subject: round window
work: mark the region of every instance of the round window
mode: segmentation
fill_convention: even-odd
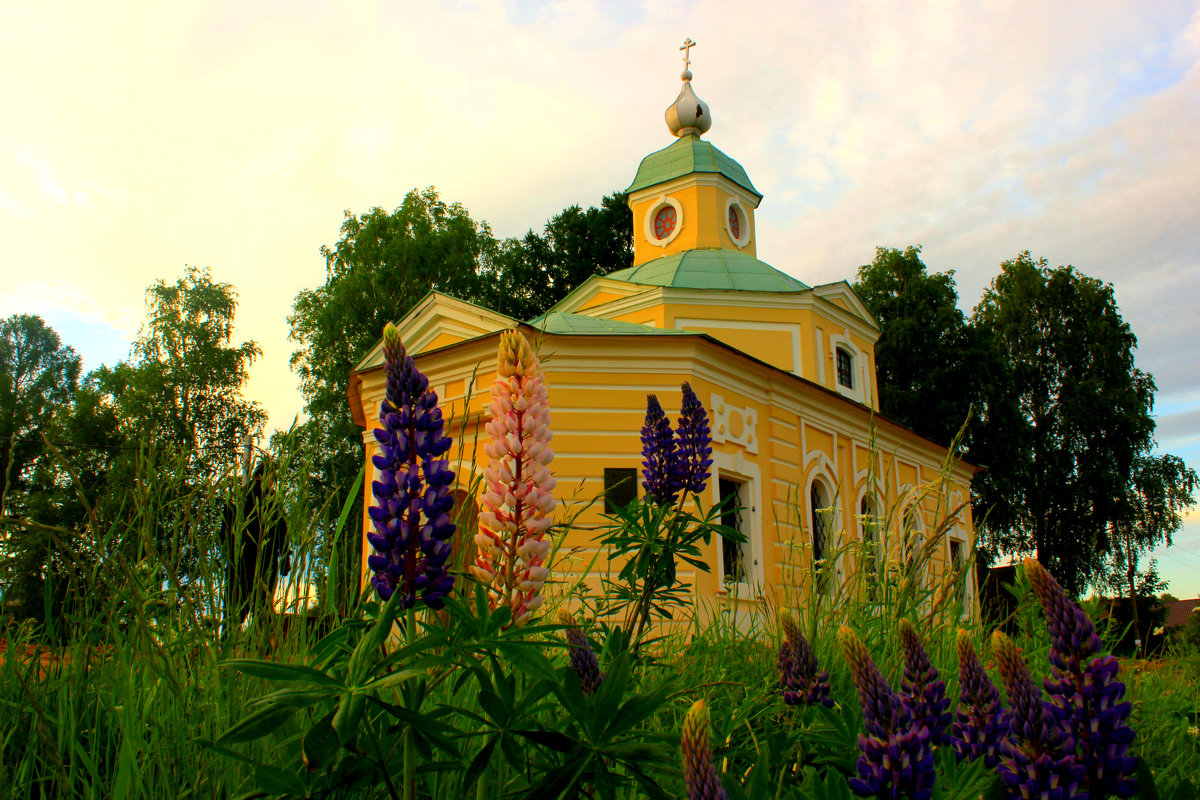
[[[677,222],[677,213],[675,208],[670,205],[664,205],[656,213],[654,219],[654,230],[656,238],[661,240],[669,237],[675,229]]]
[[[727,234],[737,248],[744,248],[750,242],[750,228],[746,211],[743,205],[731,196],[725,203],[725,223]]]

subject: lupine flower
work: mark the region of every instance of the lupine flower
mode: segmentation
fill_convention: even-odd
[[[913,800],[929,800],[932,794],[935,776],[929,729],[914,721],[910,709],[892,690],[858,637],[846,625],[839,629],[838,638],[851,671],[863,711],[866,733],[858,737],[861,754],[857,764],[857,776],[849,780],[850,787],[859,795],[893,799],[907,797]]]
[[[931,745],[948,744],[950,740],[948,730],[951,717],[945,685],[932,665],[911,622],[907,619],[900,619],[900,631],[905,667],[901,682],[901,698],[908,706],[913,715],[914,723],[925,725],[930,730]]]
[[[418,593],[429,608],[441,608],[446,594],[452,589],[454,577],[447,567],[455,526],[451,521],[453,471],[442,457],[449,448],[452,440],[442,435],[444,424],[436,393],[428,389],[428,382],[404,348],[396,328],[389,323],[384,330],[386,389],[379,416],[382,427],[373,431],[382,451],[372,459],[379,472],[379,479],[371,483],[375,502],[367,509],[374,526],[367,539],[376,552],[368,557],[372,585],[385,601],[400,590],[404,609],[414,607]]]
[[[477,579],[489,587],[493,605],[510,607],[514,624],[523,625],[543,601],[541,590],[549,572],[545,562],[551,544],[545,537],[557,504],[551,492],[556,484],[548,468],[553,458],[546,383],[539,362],[526,339],[515,329],[501,334],[498,356],[498,376],[492,388],[489,406],[491,417],[485,428],[490,437],[484,449],[490,460],[483,473],[483,492],[477,539],[478,555],[472,570]]]
[[[1050,661],[1052,676],[1044,681],[1056,718],[1070,730],[1076,741],[1081,759],[1087,770],[1088,788],[1094,798],[1113,792],[1122,797],[1133,797],[1137,790],[1135,774],[1138,759],[1127,755],[1128,746],[1135,736],[1126,723],[1131,710],[1130,702],[1122,702],[1126,686],[1117,680],[1118,662],[1114,656],[1100,656],[1101,642],[1087,616],[1039,562],[1030,558],[1025,565],[1034,592],[1045,610],[1051,635]]]
[[[560,610],[559,615],[560,623],[567,627],[566,636],[569,647],[569,662],[573,671],[579,676],[584,694],[590,695],[598,689],[604,677],[595,654],[588,640],[572,614],[565,610]]]
[[[661,505],[668,505],[674,501],[678,493],[680,481],[677,472],[676,443],[670,424],[656,396],[650,393],[647,397],[647,409],[641,433],[643,462],[643,485],[647,498]]]
[[[688,383],[682,383],[683,402],[676,430],[672,432],[670,422],[655,395],[647,395],[647,411],[641,432],[643,461],[643,485],[647,498],[660,505],[670,505],[681,495],[702,493],[707,485],[712,463],[711,432],[706,411]]]
[[[678,466],[676,472],[680,492],[698,495],[704,491],[710,476],[712,448],[710,429],[706,410],[688,383],[684,382],[681,387],[683,396],[681,412],[676,429],[676,445],[675,456]]]
[[[1044,702],[1017,647],[1000,630],[993,633],[993,649],[1000,673],[1004,681],[1011,708],[1009,733],[1002,745],[1002,757],[998,765],[998,770],[1010,796],[1032,800],[1082,800],[1087,797],[1086,772],[1075,753],[1074,740],[1054,717],[1048,704]]]
[[[817,661],[809,643],[790,614],[784,613],[781,618],[785,637],[780,648],[778,660],[779,686],[782,690],[784,702],[790,705],[808,705],[820,702],[830,708],[835,704],[830,695],[829,675],[827,671],[817,672]]]
[[[689,800],[728,800],[728,795],[723,787],[712,759],[709,741],[710,718],[708,709],[703,700],[698,700],[687,713],[683,726],[681,745],[685,780]]]
[[[995,768],[1000,756],[1000,743],[1008,732],[1008,715],[1001,705],[998,691],[988,677],[980,662],[967,632],[960,629],[957,635],[961,699],[952,728],[952,744],[958,760],[984,758],[985,766]]]

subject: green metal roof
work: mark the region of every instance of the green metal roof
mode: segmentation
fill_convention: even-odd
[[[551,311],[529,322],[530,326],[554,334],[597,334],[620,335],[667,335],[691,333],[686,331],[657,328],[636,323],[592,317],[586,315]]]
[[[742,166],[711,144],[695,135],[686,135],[678,139],[669,146],[645,157],[641,162],[633,182],[626,191],[631,192],[693,173],[719,173],[758,197],[762,196],[754,187]]]
[[[603,277],[632,283],[681,288],[773,292],[798,292],[810,290],[809,286],[762,261],[739,251],[723,249],[697,249],[658,258],[638,266],[610,273]]]

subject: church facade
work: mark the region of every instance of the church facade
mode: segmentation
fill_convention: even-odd
[[[634,266],[608,275],[591,277],[540,318],[522,322],[434,291],[397,323],[402,338],[442,400],[461,503],[475,503],[469,477],[482,471],[486,408],[500,332],[517,326],[539,351],[549,387],[559,516],[573,520],[557,550],[548,591],[582,582],[592,589],[615,570],[595,541],[605,521],[605,503],[640,490],[641,428],[649,392],[657,396],[670,417],[678,416],[681,383],[688,381],[711,415],[714,460],[708,500],[715,504],[732,493],[740,510],[723,520],[745,534],[745,543],[713,541],[705,554],[712,571],[680,572],[702,602],[747,615],[764,601],[780,603],[810,580],[817,565],[844,580],[855,572],[869,584],[885,568],[921,550],[928,555],[922,580],[936,582],[957,562],[965,568],[975,538],[968,494],[975,467],[949,458],[946,449],[879,415],[874,351],[880,327],[846,281],[811,286],[757,259],[755,213],[762,198],[741,166],[702,137],[709,127],[709,110],[693,93],[688,70],[679,97],[666,113],[675,142],[643,159],[627,192],[634,226]],[[384,390],[382,346],[376,347],[353,371],[350,393],[355,421],[365,429],[366,462],[365,503],[370,504],[374,425]],[[975,601],[968,590],[963,613],[974,613]],[[889,537],[884,524],[906,529]]]

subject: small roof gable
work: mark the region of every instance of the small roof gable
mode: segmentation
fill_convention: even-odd
[[[813,294],[841,306],[847,310],[871,324],[876,329],[880,328],[879,322],[854,291],[850,284],[846,280],[820,285],[813,288]]]
[[[474,338],[517,326],[519,321],[500,313],[437,291],[431,291],[395,324],[407,351],[412,355],[447,344]],[[355,372],[369,369],[383,363],[383,342],[381,337],[356,367]]]
[[[681,288],[746,291],[785,292],[801,292],[811,289],[806,284],[743,252],[725,249],[687,250],[659,258],[634,267],[609,273],[606,278],[640,284]]]
[[[579,314],[551,311],[527,323],[538,330],[553,334],[578,335],[695,335],[696,331],[688,331],[672,329],[663,329],[637,323],[595,317]]]
[[[754,187],[742,166],[711,144],[695,135],[684,135],[667,147],[647,156],[642,160],[632,183],[626,191],[632,192],[693,173],[716,173],[722,175],[760,199],[762,195]]]

